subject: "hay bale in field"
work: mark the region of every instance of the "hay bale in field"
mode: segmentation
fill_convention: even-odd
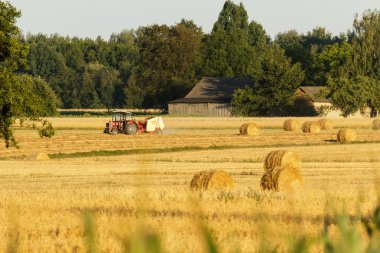
[[[322,130],[329,130],[333,129],[333,122],[331,120],[327,119],[321,119],[318,121],[320,125]]]
[[[258,126],[254,123],[246,123],[242,125],[239,130],[240,134],[243,135],[253,136],[258,135],[259,130]]]
[[[284,121],[283,125],[283,129],[286,131],[299,131],[300,129],[301,124],[300,123],[298,120],[291,119],[287,119],[289,120]]]
[[[258,135],[259,131],[259,130],[258,126],[254,123],[249,123],[246,130],[246,134],[250,136],[253,136]]]
[[[372,122],[372,126],[373,130],[380,130],[380,119],[376,119]]]
[[[300,173],[299,168],[290,168],[277,166],[270,171],[269,171],[264,174],[261,179],[261,187],[263,190],[280,191],[294,191],[299,189],[303,187],[304,185],[303,179]]]
[[[321,131],[321,127],[319,123],[320,122],[311,121],[307,121],[303,123],[302,127],[302,131],[305,133],[319,133]]]
[[[341,143],[343,143],[355,141],[357,136],[355,131],[351,129],[340,129],[337,134],[337,141]]]
[[[202,171],[195,174],[192,179],[190,185],[191,190],[219,190],[234,189],[235,187],[235,183],[230,174],[224,171],[210,170],[208,171]]]
[[[27,160],[43,161],[45,161],[50,160],[50,159],[48,155],[49,154],[43,153],[34,153],[32,154],[27,157]]]
[[[264,169],[266,173],[276,167],[280,167],[299,168],[300,166],[300,159],[298,155],[295,152],[283,150],[276,150],[278,151],[273,151],[268,154],[265,159],[264,164]]]
[[[286,191],[290,191],[303,186],[303,181],[302,177],[300,173],[300,158],[295,152],[283,150],[277,150],[269,153],[266,157],[264,163],[264,168],[265,172],[261,179],[261,187],[263,190]]]
[[[246,131],[248,123],[243,123],[245,124],[242,124],[239,130],[240,134],[241,135],[245,135],[246,133]]]

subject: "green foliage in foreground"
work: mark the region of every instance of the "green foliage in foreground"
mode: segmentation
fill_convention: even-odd
[[[324,221],[324,228],[320,235],[316,238],[311,238],[300,235],[295,235],[296,239],[289,240],[289,244],[285,246],[291,253],[307,253],[312,246],[322,246],[325,253],[371,253],[380,251],[380,207],[377,207],[375,211],[369,217],[351,217],[343,213],[337,213],[332,217],[326,214]],[[165,252],[162,247],[161,242],[161,236],[157,233],[153,231],[141,230],[137,230],[139,231],[130,238],[124,239],[120,242],[124,245],[125,252],[134,253],[156,253]],[[96,240],[96,229],[94,221],[95,217],[92,213],[85,213],[84,218],[85,235],[84,235],[88,253],[93,253],[98,252]],[[203,240],[205,251],[207,253],[216,253],[220,252],[218,244],[207,225],[203,222],[199,222],[200,235]],[[261,241],[259,252],[264,253],[277,252],[278,245],[275,244],[275,241]],[[336,225],[338,228],[338,239],[332,237],[328,230],[331,225]],[[362,238],[359,233],[360,225],[365,228],[369,239],[368,241]]]
[[[330,211],[326,211],[323,221],[323,227],[319,235],[312,237],[303,234],[289,235],[289,239],[286,245],[281,245],[281,253],[285,248],[287,252],[298,253],[308,253],[314,246],[326,253],[371,253],[380,252],[380,205],[373,212],[364,216],[360,214],[360,207],[357,214],[353,216],[348,215],[343,211],[331,215]],[[126,253],[159,253],[166,252],[162,244],[162,236],[159,232],[148,228],[142,219],[136,228],[135,232],[128,236],[116,235],[119,239],[120,244]],[[83,239],[87,253],[96,253],[100,252],[99,246],[98,231],[96,224],[97,213],[93,210],[89,209],[83,211],[82,215],[83,227]],[[194,222],[197,224],[200,238],[204,246],[204,252],[209,253],[216,253],[221,252],[218,242],[204,219],[203,215],[194,209]],[[16,210],[10,210],[8,219],[9,223],[7,231],[7,246],[5,253],[13,253],[17,252],[20,244],[18,217],[14,216]],[[255,252],[266,253],[277,252],[280,247],[275,239],[267,240],[265,234],[257,238],[259,247]],[[218,196],[222,196],[229,193],[221,192]],[[363,238],[361,234],[362,231],[366,234]],[[239,252],[239,245],[237,245],[236,252]],[[219,201],[225,201],[222,197]],[[256,195],[259,196],[256,192],[252,192]],[[283,235],[287,235],[285,230]],[[334,230],[333,234],[329,232]],[[334,226],[333,230],[329,229]]]

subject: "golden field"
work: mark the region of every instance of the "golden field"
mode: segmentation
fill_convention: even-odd
[[[221,252],[257,252],[264,247],[274,246],[280,252],[290,252],[289,244],[298,237],[317,238],[323,231],[325,213],[334,210],[345,210],[351,217],[359,212],[364,217],[368,216],[377,205],[378,194],[376,184],[380,169],[380,131],[371,130],[371,119],[333,119],[335,128],[316,134],[282,131],[282,124],[286,118],[185,118],[165,117],[166,128],[163,135],[140,134],[135,136],[119,135],[115,136],[102,134],[102,129],[108,118],[51,118],[50,120],[57,129],[57,135],[50,139],[41,139],[34,130],[16,127],[16,135],[20,149],[0,147],[0,238],[9,238],[0,240],[0,252],[4,252],[12,241],[12,232],[17,231],[18,252],[86,252],[83,223],[83,214],[87,211],[93,212],[95,219],[99,252],[123,252],[122,241],[136,233],[140,228],[160,234],[164,252],[203,252],[205,248],[200,233],[199,222],[204,222],[211,231]],[[264,192],[260,188],[260,178],[264,172],[263,163],[266,154],[277,149],[293,150],[302,158],[301,171],[306,185],[302,191],[291,193]],[[192,193],[188,187],[194,173],[208,169],[225,170],[231,174],[236,183],[236,189],[230,192],[218,192]],[[341,144],[336,142],[336,133],[340,127],[354,128],[358,134],[355,143]],[[261,128],[258,136],[238,136],[240,124],[253,121]],[[136,150],[149,149],[154,151],[146,154],[132,154],[118,153],[119,150]],[[49,154],[53,159],[46,161],[36,161],[35,156],[41,153]],[[309,249],[314,252],[323,252],[321,243],[317,242]],[[329,231],[333,237],[337,235],[336,224],[331,224]],[[105,156],[90,152],[102,150],[114,151]],[[71,158],[54,154],[73,154]],[[362,230],[363,241],[368,240]],[[313,120],[302,117],[301,121]]]

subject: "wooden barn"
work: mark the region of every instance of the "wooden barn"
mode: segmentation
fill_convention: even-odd
[[[231,103],[232,95],[237,88],[243,88],[252,81],[248,78],[219,78],[205,77],[195,85],[193,89],[183,98],[169,102],[168,106],[169,114],[171,115],[186,116],[203,116],[226,117],[231,116]]]
[[[321,106],[331,106],[331,104],[330,100],[326,98],[327,97],[321,95],[322,89],[326,88],[323,86],[301,86],[296,90],[295,95],[299,96],[303,96],[309,98],[310,100],[314,105],[317,108]]]
[[[338,118],[342,117],[342,113],[339,109],[334,108],[330,100],[322,95],[322,89],[327,88],[324,86],[301,86],[296,90],[295,95],[300,96],[307,98],[314,107],[317,113],[322,116],[329,118]],[[362,112],[359,111],[348,117],[352,118],[366,118],[370,117],[371,112],[368,107]]]

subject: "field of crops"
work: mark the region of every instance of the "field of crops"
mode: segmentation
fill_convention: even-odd
[[[345,212],[348,217],[370,217],[378,202],[377,183],[380,176],[380,131],[371,130],[372,119],[333,119],[334,129],[315,134],[296,132],[285,132],[282,128],[283,118],[164,118],[166,125],[163,135],[140,134],[135,136],[119,135],[106,135],[101,132],[108,118],[50,118],[58,132],[52,139],[41,139],[33,129],[15,127],[20,149],[0,147],[0,238],[9,238],[0,240],[0,253],[15,248],[20,252],[88,252],[85,238],[84,215],[89,213],[93,216],[97,252],[120,252],[131,243],[137,240],[136,235],[158,235],[164,252],[207,252],[204,233],[205,227],[209,230],[220,252],[269,252],[272,248],[279,252],[291,252],[299,237],[311,242],[309,252],[323,252],[323,244],[319,239],[326,228],[332,239],[339,239],[338,225],[333,221],[326,227],[326,215],[333,215],[334,211]],[[301,191],[291,193],[277,192],[265,192],[260,189],[260,179],[264,172],[263,162],[268,152],[283,149],[296,152],[301,158],[301,171],[305,185]],[[236,182],[236,189],[232,191],[194,193],[190,191],[189,185],[194,173],[211,169],[228,171]],[[354,143],[341,144],[336,141],[336,133],[340,127],[353,128],[358,134]],[[250,121],[257,123],[261,132],[256,136],[241,136],[238,131],[241,124]],[[364,243],[369,240],[362,226],[358,226],[358,233]],[[37,162],[36,157],[41,153],[50,155],[50,160]],[[303,117],[301,121],[312,120]]]

